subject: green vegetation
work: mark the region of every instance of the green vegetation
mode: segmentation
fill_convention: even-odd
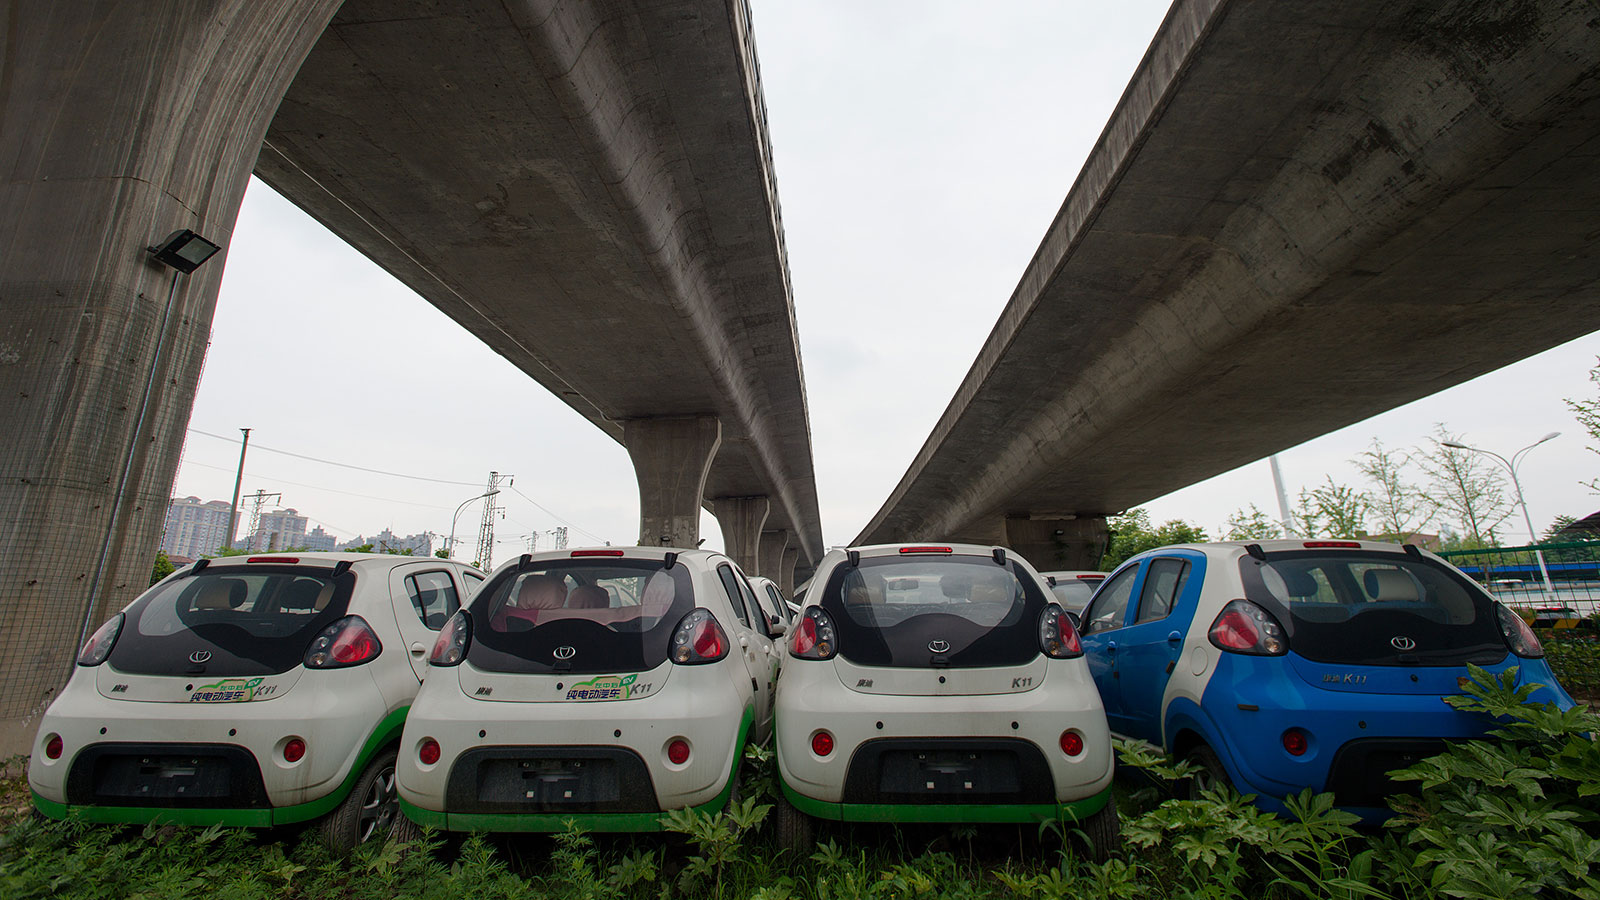
[[[1353,816],[1332,808],[1332,796],[1306,793],[1289,801],[1295,820],[1264,814],[1233,793],[1204,792],[1194,799],[1174,799],[1194,767],[1133,744],[1119,747],[1124,772],[1142,771],[1146,787],[1120,796],[1126,848],[1105,864],[1090,863],[1076,850],[1070,823],[1024,828],[826,828],[814,853],[799,859],[777,850],[771,831],[771,753],[753,750],[745,761],[747,798],[716,815],[673,814],[666,837],[595,837],[574,830],[549,838],[428,835],[416,845],[370,844],[345,861],[331,856],[312,835],[209,828],[120,828],[20,819],[0,833],[0,896],[13,900],[92,898],[573,898],[758,898],[762,900],[858,898],[1279,898],[1525,900],[1529,898],[1600,898],[1600,743],[1600,716],[1579,709],[1565,713],[1526,700],[1530,690],[1475,670],[1476,683],[1452,705],[1503,723],[1488,740],[1464,742],[1398,776],[1422,787],[1420,798],[1397,798],[1401,816],[1378,832],[1357,830]]]
[[[1136,508],[1120,516],[1113,517],[1108,520],[1109,541],[1107,550],[1100,563],[1100,570],[1110,571],[1127,559],[1143,551],[1173,544],[1204,542],[1209,540],[1202,528],[1180,520],[1171,520],[1158,527],[1152,527],[1148,512],[1143,509]]]
[[[153,564],[152,575],[149,585],[153,585],[174,572],[175,568],[164,551],[158,551]]]

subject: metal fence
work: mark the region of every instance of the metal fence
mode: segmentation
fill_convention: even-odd
[[[1547,624],[1564,619],[1583,619],[1600,613],[1600,540],[1518,547],[1446,551],[1439,554],[1483,585],[1495,597],[1514,609],[1534,613],[1538,624]]]

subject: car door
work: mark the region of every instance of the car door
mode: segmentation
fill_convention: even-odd
[[[762,613],[742,575],[728,561],[717,565],[717,574],[735,614],[736,621],[732,623],[733,640],[738,646],[750,679],[753,695],[754,711],[753,738],[759,740],[771,732],[773,697],[775,690],[774,674],[773,643],[763,627]]]
[[[397,566],[390,573],[390,591],[396,622],[405,641],[405,653],[419,682],[426,676],[428,656],[437,637],[437,633],[460,606],[461,589],[457,579],[459,572],[447,566],[435,566],[424,563],[412,566]]]
[[[1116,637],[1120,696],[1120,705],[1127,724],[1125,734],[1161,745],[1161,725],[1166,686],[1182,652],[1185,637],[1202,580],[1204,558],[1175,554],[1157,556],[1146,561],[1129,620]]]
[[[1100,692],[1111,731],[1127,735],[1128,717],[1123,707],[1120,677],[1119,638],[1127,619],[1142,566],[1136,563],[1125,567],[1106,580],[1085,609],[1080,623],[1080,637],[1093,680]]]

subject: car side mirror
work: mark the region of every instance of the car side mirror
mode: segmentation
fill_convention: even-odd
[[[782,637],[788,632],[788,624],[776,616],[771,616],[768,629],[769,636],[774,637]]]
[[[1078,629],[1080,625],[1079,615],[1077,613],[1068,611],[1066,615],[1072,624],[1074,629]]]

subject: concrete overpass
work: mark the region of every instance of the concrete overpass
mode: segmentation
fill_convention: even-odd
[[[1009,544],[1041,567],[1093,567],[1104,545],[1106,516],[1600,329],[1600,21],[1591,2],[1462,2],[1177,0],[967,377],[901,482],[856,542],[961,538]]]
[[[187,227],[226,247],[252,169],[627,446],[639,477],[642,543],[695,546],[702,504],[718,513],[733,556],[781,577],[822,554],[803,380],[755,52],[743,0],[533,2],[386,0],[218,0],[208,4],[87,0],[70,4],[11,3],[0,21],[7,53],[0,84],[0,299],[0,560],[0,755],[27,750],[35,718],[66,677],[84,632],[145,587],[173,481],[223,267],[216,261],[185,277],[150,262],[145,246]]]

